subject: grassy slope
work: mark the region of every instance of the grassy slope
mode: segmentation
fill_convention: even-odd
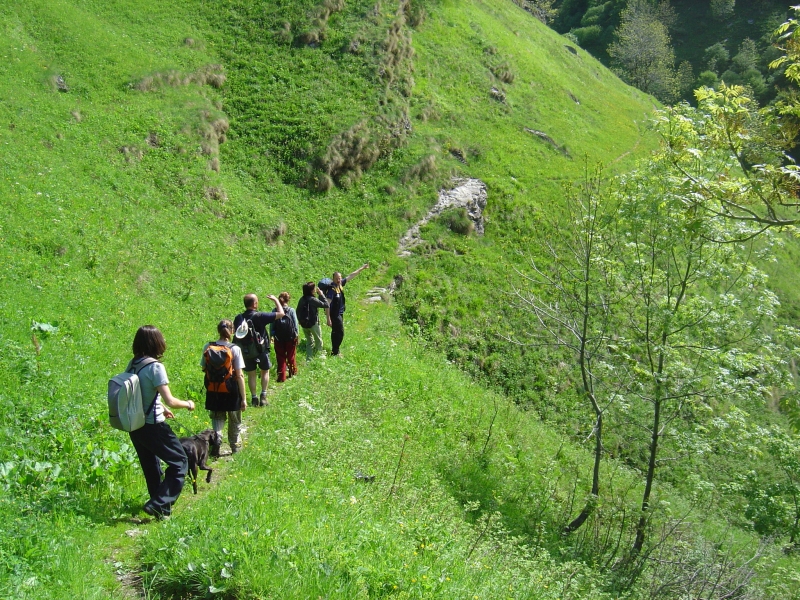
[[[406,321],[419,324],[427,336],[448,353],[449,358],[471,371],[488,376],[489,381],[541,404],[549,384],[541,354],[512,348],[496,336],[526,326],[520,315],[506,309],[505,291],[509,290],[517,267],[534,242],[548,235],[543,216],[551,216],[563,200],[563,185],[580,179],[587,164],[603,163],[610,169],[624,170],[653,146],[655,140],[647,135],[647,118],[654,106],[649,98],[624,85],[584,51],[572,55],[561,37],[553,36],[510,3],[474,3],[433,17],[415,38],[418,72],[426,76],[419,95],[441,105],[442,119],[420,125],[417,133],[435,139],[445,151],[454,147],[464,151],[469,164],[457,170],[487,181],[489,188],[488,223],[485,237],[466,239],[434,224],[427,229],[428,244],[408,263],[407,284],[399,298]],[[453,34],[472,43],[472,71],[461,64],[462,49],[441,48],[440,39],[452,39]],[[517,76],[512,85],[498,82],[487,67],[506,62]],[[541,130],[570,152],[569,158],[524,130]],[[488,98],[487,89],[495,84],[507,92],[507,104],[501,105]],[[437,98],[446,90],[447,100]]]
[[[124,437],[104,426],[104,382],[125,362],[133,330],[145,321],[160,325],[168,340],[167,364],[175,393],[200,396],[196,354],[218,318],[235,313],[244,292],[275,293],[337,268],[346,270],[368,259],[377,268],[353,283],[352,298],[407,266],[394,256],[398,236],[435,200],[435,185],[453,173],[482,177],[490,187],[489,228],[484,238],[460,240],[440,231],[445,246],[457,245],[461,255],[440,251],[412,259],[412,283],[440,295],[420,298],[427,310],[439,311],[461,290],[470,290],[455,309],[464,321],[490,306],[491,293],[505,282],[512,255],[536,234],[537,214],[560,201],[560,183],[580,177],[582,155],[623,167],[654,143],[644,132],[650,100],[621,84],[581,50],[576,57],[565,49],[562,40],[520,10],[503,1],[425,3],[429,16],[415,35],[416,86],[410,104],[415,131],[407,146],[386,157],[354,187],[322,195],[295,187],[309,157],[363,116],[376,115],[381,92],[374,53],[354,56],[341,49],[356,34],[378,42],[396,7],[387,3],[370,19],[371,2],[355,2],[330,20],[330,33],[319,49],[281,44],[271,33],[289,19],[297,32],[309,27],[312,2],[193,4],[90,2],[4,2],[0,42],[0,145],[5,148],[0,164],[3,285],[0,289],[0,404],[7,422],[0,457],[6,490],[0,509],[19,524],[2,538],[3,593],[18,597],[121,596],[107,562],[80,560],[83,548],[98,557],[121,530],[115,518],[137,510],[145,490]],[[442,361],[402,343],[402,361],[388,351],[401,328],[394,311],[381,308],[360,315],[345,343],[347,358],[335,368],[321,362],[281,394],[277,410],[250,418],[250,447],[229,471],[219,490],[191,504],[166,527],[153,527],[144,549],[145,562],[167,560],[165,579],[156,569],[150,584],[188,591],[215,585],[265,591],[283,582],[285,594],[377,594],[387,584],[418,598],[457,579],[453,594],[498,597],[500,586],[527,586],[530,597],[564,597],[562,567],[513,546],[499,530],[535,535],[528,498],[557,493],[546,486],[561,442],[503,400],[472,385]],[[208,546],[185,533],[232,507],[226,497],[235,495],[244,508],[265,497],[264,513],[238,513],[244,532],[252,520],[288,521],[279,540],[253,541],[251,570],[237,562],[232,583],[216,578],[227,559],[215,552],[211,581],[187,568]],[[147,75],[172,69],[188,73],[222,62],[229,80],[223,91],[194,84],[142,92],[128,86]],[[226,117],[232,125],[217,174],[199,151],[203,121]],[[406,170],[431,153],[438,157],[439,180],[403,185]],[[396,537],[397,509],[449,526]],[[394,503],[385,500],[404,434],[409,434],[408,465]],[[458,502],[480,502],[481,513],[503,515],[483,539],[484,524],[465,519]],[[524,132],[523,127],[543,130],[570,150],[571,160]],[[379,480],[362,501],[351,470],[375,471]],[[512,85],[496,82],[489,68],[505,61],[517,77]],[[30,322],[58,324],[58,334],[31,339]],[[178,429],[201,430],[205,416],[180,414]],[[299,502],[299,483],[319,476],[307,504]],[[419,553],[429,538],[450,548],[440,554]],[[275,243],[267,243],[268,233],[282,221],[288,232]],[[495,400],[503,410],[484,449]],[[61,73],[71,90],[61,95],[52,84],[53,75]],[[563,464],[584,464],[581,455],[566,447]],[[505,105],[489,98],[492,84],[506,90]],[[326,395],[316,424],[307,406]],[[143,157],[127,161],[122,146],[141,148]],[[575,584],[574,594],[591,596],[589,579]],[[334,537],[317,531],[327,519],[336,524]],[[213,528],[208,533],[236,537],[240,529]],[[467,167],[449,157],[453,148],[464,151]],[[225,189],[227,200],[207,196],[210,187]],[[309,588],[288,577],[289,571],[306,575]],[[308,435],[323,451],[294,442]],[[519,472],[540,474],[533,485]],[[293,432],[275,443],[275,430]],[[161,547],[177,549],[162,559]],[[154,131],[158,145],[145,141]]]

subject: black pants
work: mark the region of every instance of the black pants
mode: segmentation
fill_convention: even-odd
[[[188,468],[188,460],[180,442],[166,422],[154,424],[145,424],[142,428],[129,433],[131,440],[136,451],[144,474],[150,498],[148,503],[155,511],[169,516],[173,504],[181,493]],[[161,461],[167,464],[166,472],[162,474]]]
[[[339,349],[344,337],[343,315],[341,315],[333,316],[331,318],[332,325],[331,336],[332,355],[339,355]]]

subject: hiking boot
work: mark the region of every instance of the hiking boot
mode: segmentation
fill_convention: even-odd
[[[259,405],[259,400],[257,396],[253,395],[251,398],[251,405],[254,407],[258,407]]]
[[[269,406],[269,403],[267,399],[267,393],[266,391],[262,391],[259,398],[258,405],[262,407]]]
[[[165,520],[170,518],[170,515],[162,512],[157,509],[148,502],[144,505],[143,510],[146,514],[158,520]]]

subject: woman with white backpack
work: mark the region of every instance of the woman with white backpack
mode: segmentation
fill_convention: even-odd
[[[138,376],[145,413],[145,423],[141,428],[128,432],[144,474],[150,498],[143,508],[144,512],[159,519],[169,517],[174,503],[182,491],[188,467],[187,457],[179,440],[166,422],[166,418],[175,418],[171,409],[182,408],[194,410],[194,402],[179,400],[172,395],[165,367],[160,361],[166,350],[166,342],[159,329],[151,325],[144,325],[137,330],[132,345],[133,357],[125,371],[135,370]],[[167,465],[166,471],[162,473],[161,460]]]

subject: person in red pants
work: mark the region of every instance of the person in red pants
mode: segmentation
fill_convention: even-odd
[[[282,382],[287,380],[287,371],[290,378],[297,373],[296,356],[296,351],[298,340],[299,325],[295,311],[289,306],[290,294],[285,291],[279,294],[278,299],[283,309],[284,316],[270,324],[270,334],[274,341],[277,364],[277,381]]]

